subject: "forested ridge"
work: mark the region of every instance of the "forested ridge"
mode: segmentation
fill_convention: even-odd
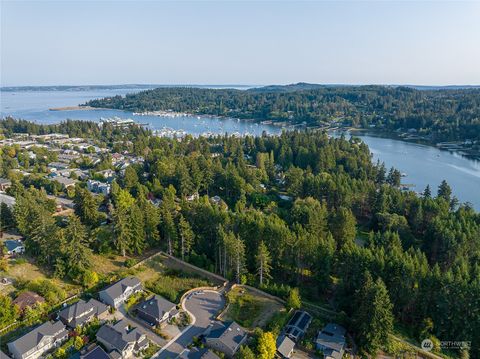
[[[393,331],[393,325],[401,325],[409,335],[419,341],[430,337],[437,346],[438,340],[471,341],[471,358],[480,358],[480,216],[469,205],[458,204],[445,181],[436,191],[427,187],[422,195],[399,190],[399,172],[372,161],[368,147],[358,139],[332,138],[317,131],[291,131],[278,136],[193,138],[189,136],[182,140],[154,137],[149,131],[138,128],[122,131],[106,128],[92,131],[93,137],[104,145],[143,156],[146,162],[129,166],[113,185],[111,196],[97,197],[78,185],[74,197],[76,215],[64,223],[55,222],[51,214],[52,204],[32,178],[14,182],[9,192],[18,199],[12,213],[2,209],[2,223],[14,223],[26,239],[27,251],[45,266],[53,267],[57,276],[86,281],[96,266],[89,259],[90,252],[137,254],[148,248],[161,248],[178,257],[234,280],[260,287],[273,294],[286,298],[291,288],[298,287],[302,297],[314,303],[331,303],[335,309],[345,313],[344,322],[362,351],[373,354],[381,348],[389,350],[388,333]],[[73,121],[56,128],[78,133],[91,126]],[[19,129],[21,122],[0,122],[6,132]],[[4,157],[15,155],[12,151],[1,150]],[[217,205],[210,200],[217,195],[222,199]],[[198,192],[199,198],[186,200]],[[38,127],[40,132],[53,129]]]
[[[271,86],[246,90],[193,88],[183,87],[159,88],[121,96],[92,100],[85,104],[93,107],[112,108],[140,112],[144,111],[165,110],[223,116],[261,121],[266,120],[289,124],[305,124],[309,126],[324,126],[334,122],[357,127],[382,129],[388,131],[406,131],[414,129],[419,136],[433,143],[449,141],[480,140],[480,89],[475,88],[457,89],[432,89],[422,90],[406,87],[374,86],[325,86],[305,84],[283,86]]]

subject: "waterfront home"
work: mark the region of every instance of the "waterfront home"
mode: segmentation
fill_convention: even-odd
[[[322,351],[324,358],[333,359],[341,359],[343,356],[345,348],[346,340],[345,336],[346,332],[345,328],[337,324],[329,323],[319,332],[316,338],[315,342],[315,346],[318,351]]]
[[[99,297],[102,302],[111,306],[114,308],[117,308],[125,302],[131,295],[139,292],[143,290],[142,284],[138,278],[134,277],[127,277],[120,280],[99,292]]]
[[[219,351],[225,354],[227,357],[232,358],[247,338],[247,333],[234,321],[223,323],[217,322],[208,328],[205,334],[205,342],[211,349]]]
[[[108,306],[92,298],[87,303],[82,299],[75,303],[63,309],[59,313],[59,319],[66,325],[71,328],[75,328],[78,326],[82,326],[89,322],[95,318],[101,319],[105,319],[108,314]]]
[[[162,297],[158,295],[154,295],[154,296],[138,304],[134,309],[138,317],[142,319],[152,326],[160,325],[170,319],[177,316],[179,312],[177,309],[175,304]]]
[[[131,328],[126,320],[121,320],[114,324],[106,324],[101,327],[97,333],[96,338],[108,351],[115,351],[119,353],[122,358],[129,358],[138,357],[138,353],[148,348],[149,342],[145,335],[136,328]]]
[[[8,348],[14,359],[35,359],[40,357],[48,351],[59,346],[68,339],[68,332],[64,324],[60,321],[52,322],[49,321],[42,324],[16,340],[7,344]]]

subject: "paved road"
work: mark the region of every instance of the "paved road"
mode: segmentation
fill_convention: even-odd
[[[215,291],[206,290],[192,293],[185,299],[184,308],[195,317],[195,322],[178,337],[169,344],[166,345],[154,359],[173,359],[183,352],[187,346],[191,343],[194,337],[202,334],[225,304],[225,300],[222,294]]]

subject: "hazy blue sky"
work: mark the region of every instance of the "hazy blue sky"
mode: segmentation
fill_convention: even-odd
[[[70,1],[1,1],[1,85],[88,84],[152,83],[159,84],[263,84],[305,82],[325,83],[456,84],[480,84],[480,2],[403,1],[349,2],[273,2],[214,2],[106,1],[102,2]]]

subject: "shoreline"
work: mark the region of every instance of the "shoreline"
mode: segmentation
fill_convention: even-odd
[[[480,151],[472,149],[466,148],[456,147],[450,147],[444,146],[445,142],[441,142],[437,143],[424,139],[420,139],[406,138],[395,133],[384,131],[368,129],[347,127],[345,128],[336,128],[336,130],[347,131],[353,133],[360,133],[374,137],[377,137],[389,139],[396,140],[409,143],[413,143],[435,148],[441,151],[445,151],[458,154],[468,159],[473,160],[480,161]]]
[[[77,105],[75,106],[68,106],[62,107],[50,108],[47,110],[52,111],[65,111],[90,110],[106,110],[106,108],[101,108],[97,107],[85,106]]]

